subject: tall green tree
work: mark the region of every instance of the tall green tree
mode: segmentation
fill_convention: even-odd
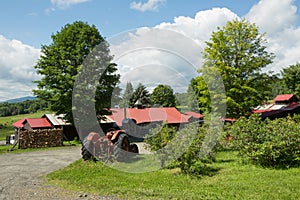
[[[132,97],[134,90],[131,82],[127,82],[125,90],[123,95],[122,98],[121,106],[128,107],[130,102],[130,98]]]
[[[137,102],[139,101],[143,106],[152,104],[151,103],[150,94],[146,87],[140,83],[139,83],[133,93],[130,99],[129,106],[130,107],[134,107]]]
[[[271,64],[274,57],[272,53],[267,52],[267,42],[263,34],[260,33],[257,26],[245,20],[236,20],[230,21],[223,27],[219,27],[217,31],[212,33],[210,41],[206,42],[206,47],[203,54],[204,62],[202,69],[200,71],[204,77],[205,82],[209,85],[213,85],[214,79],[217,77],[207,78],[218,71],[224,84],[226,95],[227,112],[229,117],[238,117],[247,114],[254,107],[258,105],[263,101],[267,99],[271,91],[270,86],[272,79],[268,73],[262,73],[262,69]],[[201,104],[207,104],[208,100],[200,97],[198,102]],[[215,96],[216,94],[211,95],[209,96]]]
[[[176,101],[176,106],[187,107],[188,105],[188,94],[187,92],[181,93],[177,92],[173,95],[175,95]]]
[[[160,84],[154,89],[151,95],[151,100],[153,104],[161,105],[163,107],[175,107],[176,105],[176,98],[173,91],[174,90],[170,87],[172,86]]]
[[[294,65],[290,65],[289,67],[285,68],[281,71],[282,79],[285,91],[284,89],[285,94],[286,93],[292,93],[299,97],[300,97],[300,63],[298,63]]]
[[[188,106],[189,110],[197,112],[206,113],[210,112],[210,102],[211,104],[208,88],[202,76],[198,76],[198,77],[192,79],[189,85],[188,90]]]
[[[115,74],[116,70],[116,65],[111,63],[113,57],[110,54],[108,45],[95,26],[79,21],[73,22],[75,23],[65,25],[60,31],[50,37],[52,38],[52,44],[42,46],[41,50],[42,54],[39,60],[35,66],[38,74],[42,75],[41,80],[36,81],[38,89],[34,90],[34,94],[40,99],[45,100],[50,103],[50,109],[58,114],[66,114],[66,119],[73,123],[72,106],[72,95],[75,81],[80,71],[86,76],[86,80],[82,79],[80,83],[82,87],[86,84],[89,88],[92,84],[97,84],[94,94],[93,99],[88,99],[91,102],[85,102],[86,103],[94,102],[97,112],[98,112],[110,106],[112,92],[119,80],[119,75]],[[83,94],[76,94],[75,96],[82,99],[84,101],[87,95]],[[86,82],[90,79],[95,82]]]
[[[271,91],[269,100],[270,99],[274,99],[277,95],[282,94],[286,94],[287,92],[286,86],[285,85],[282,79],[282,77],[277,76],[279,75],[274,75],[273,80],[273,82],[271,84]]]

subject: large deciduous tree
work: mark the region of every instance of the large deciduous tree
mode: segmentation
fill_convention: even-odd
[[[151,100],[153,104],[161,105],[163,107],[175,107],[176,105],[176,98],[173,91],[174,90],[170,87],[172,86],[160,84],[154,89],[151,95]]]
[[[298,63],[294,65],[291,65],[288,67],[282,70],[281,74],[285,92],[288,93],[292,93],[300,97],[300,63]]]
[[[268,98],[270,90],[270,83],[272,79],[267,73],[263,73],[262,69],[268,65],[271,64],[274,57],[272,53],[267,52],[267,42],[263,34],[260,33],[257,26],[245,20],[236,20],[230,21],[223,27],[219,27],[217,31],[212,33],[210,41],[206,42],[206,47],[203,54],[204,61],[201,71],[206,83],[212,85],[216,77],[210,78],[211,74],[215,74],[216,70],[218,71],[223,81],[226,93],[227,115],[231,117],[238,117],[249,112],[252,107],[256,106]],[[209,100],[208,100],[207,96],[199,96],[199,105],[208,105]],[[209,91],[211,96],[215,96],[216,94],[211,95],[213,91]],[[203,82],[200,78],[199,80]]]
[[[112,92],[119,80],[119,75],[116,74],[116,65],[111,63],[113,57],[110,54],[108,45],[95,26],[79,21],[73,22],[75,23],[65,25],[60,31],[50,37],[53,39],[51,44],[42,46],[41,50],[42,55],[35,66],[38,74],[42,75],[41,80],[37,81],[38,89],[34,90],[34,93],[38,98],[43,99],[50,103],[51,109],[58,114],[66,114],[66,119],[73,123],[72,106],[72,102],[74,83],[81,69],[86,76],[88,76],[87,79],[97,80],[97,89],[93,91],[95,94],[93,99],[88,101],[95,103],[96,111],[98,112],[110,106]],[[83,100],[85,98],[84,94],[77,94],[77,97]],[[82,80],[80,84],[91,84]],[[98,78],[94,79],[96,75]],[[89,56],[90,58],[86,61]]]

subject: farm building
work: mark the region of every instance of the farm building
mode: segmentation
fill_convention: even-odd
[[[153,108],[116,108],[110,109],[112,114],[108,116],[109,119],[115,122],[118,127],[127,131],[131,135],[138,138],[142,138],[148,133],[150,129],[155,127],[156,125],[164,122],[170,125],[175,127],[180,128],[189,123],[199,121],[203,119],[203,115],[195,112],[191,112],[183,114],[178,111],[175,107],[163,107],[157,108],[151,107]]]
[[[24,120],[22,124],[23,124],[23,128],[27,130],[31,130],[44,129],[52,129],[52,126],[47,119],[43,118],[28,118]]]
[[[54,146],[62,146],[63,137],[62,130],[60,129],[54,129],[50,122],[45,118],[24,118],[12,124],[15,128],[15,144],[13,145],[18,145],[18,148],[22,149],[27,148],[53,147]]]
[[[16,137],[18,135],[20,131],[25,130],[29,130],[46,129],[52,129],[52,126],[47,119],[41,118],[24,118],[12,124],[15,129],[15,133]]]
[[[189,116],[189,122],[202,122],[204,117],[204,115],[196,112],[190,111],[186,112],[185,112],[182,114]]]
[[[58,116],[51,114],[46,114],[39,118],[25,118],[18,121],[12,124],[15,129],[15,144],[18,144],[18,148],[36,148],[40,147],[61,146],[63,141],[64,140],[73,140],[77,135],[76,129],[68,123],[63,120],[62,116]]]
[[[279,118],[287,117],[288,115],[299,114],[300,114],[300,104],[298,98],[293,94],[280,94],[282,95],[278,95],[274,98],[274,102],[256,107],[252,112],[257,114],[261,114],[262,119],[268,118],[272,119]]]
[[[165,122],[171,125],[178,126],[181,124],[186,124],[190,122],[191,121],[189,121],[191,117],[198,118],[203,118],[203,116],[199,114],[193,112],[193,114],[189,113],[183,114],[178,111],[175,107],[162,107],[158,108],[140,108],[142,109],[134,108],[126,108],[125,110],[122,108],[115,109],[111,109],[112,115],[108,116],[116,122],[118,126],[122,127],[122,120],[128,118],[134,120],[134,121],[137,125],[141,125],[150,123],[161,122]]]
[[[69,123],[65,120],[64,119],[64,115],[60,114],[62,115],[49,114],[45,114],[41,117],[47,119],[51,124],[53,128],[60,129],[64,130],[63,131],[64,140],[68,141],[72,141],[73,140],[77,137],[78,137],[78,134],[75,127]]]

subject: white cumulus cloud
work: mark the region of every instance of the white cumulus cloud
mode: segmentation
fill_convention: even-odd
[[[269,35],[278,34],[278,32],[284,31],[285,29],[293,27],[297,21],[297,14],[296,16],[297,7],[293,4],[294,0],[261,0],[258,4],[254,5],[249,12],[245,17],[252,22],[255,22],[260,28],[261,26],[262,31],[267,32]]]
[[[59,8],[64,9],[69,7],[73,5],[83,3],[88,1],[90,0],[51,0],[52,5],[57,6]]]
[[[205,45],[205,41],[208,41],[212,32],[218,27],[225,25],[227,21],[238,18],[238,16],[226,8],[214,8],[214,9],[198,12],[194,18],[182,16],[176,17],[172,23],[162,23],[152,28],[147,27],[141,28],[127,34],[122,34],[118,37],[109,39],[112,54],[115,55],[116,61],[120,68],[121,80],[122,86],[125,87],[125,84],[129,81],[136,85],[139,81],[149,88],[153,88],[159,84],[165,84],[169,85],[177,92],[186,92],[190,80],[198,75],[197,70],[201,66],[202,60],[202,52]]]
[[[0,101],[3,100],[16,97],[20,97],[28,95],[31,95],[31,92],[35,85],[32,81],[38,79],[39,77],[36,73],[34,67],[40,55],[40,50],[25,44],[21,42],[16,40],[12,40],[8,39],[1,35],[0,36],[0,97],[1,95]]]
[[[162,23],[156,26],[156,28],[170,30],[178,32],[196,41],[204,49],[205,43],[210,37],[212,32],[216,30],[217,27],[220,27],[225,25],[227,21],[240,18],[234,13],[226,8],[213,8],[209,10],[200,11],[196,14],[194,18],[183,16],[175,17],[174,22],[170,23]]]
[[[133,2],[130,4],[130,8],[133,9],[143,12],[148,11],[157,11],[160,7],[166,3],[166,0],[148,0],[148,1],[144,3],[142,2]]]
[[[297,23],[297,8],[292,0],[261,0],[258,4],[254,5],[245,16],[239,16],[227,8],[215,8],[199,11],[194,17],[180,16],[175,17],[173,22],[165,22],[153,27],[144,27],[130,33],[122,39],[118,38],[119,43],[115,43],[111,44],[112,52],[118,55],[121,51],[124,54],[118,61],[120,65],[121,81],[124,85],[129,81],[136,83],[140,82],[152,87],[156,84],[164,83],[172,86],[175,91],[184,91],[183,88],[187,86],[191,78],[200,75],[193,69],[201,67],[202,57],[202,52],[206,45],[205,42],[210,40],[211,35],[213,31],[217,31],[217,27],[222,27],[230,20],[244,18],[257,25],[261,33],[266,33],[268,51],[275,54],[275,58],[273,63],[265,68],[264,71],[272,71],[279,73],[283,68],[296,63],[300,61],[300,29]],[[172,77],[183,77],[181,78],[171,78]]]
[[[278,73],[285,67],[295,64],[300,61],[300,29],[297,25],[298,16],[297,13],[297,8],[294,4],[294,0],[261,0],[258,4],[254,5],[247,15],[244,17],[248,20],[256,24],[260,28],[261,32],[266,33],[266,37],[268,42],[269,49],[268,50],[274,53],[276,57],[273,64],[268,67],[268,69]]]

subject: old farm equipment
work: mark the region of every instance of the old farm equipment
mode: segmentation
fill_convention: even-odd
[[[135,144],[131,144],[129,138],[128,134],[123,130],[110,130],[104,136],[100,136],[99,134],[94,132],[90,132],[84,139],[82,143],[82,158],[85,160],[89,160],[89,159],[106,161],[114,158],[116,161],[123,162],[127,160],[129,156],[139,153],[138,146]]]

